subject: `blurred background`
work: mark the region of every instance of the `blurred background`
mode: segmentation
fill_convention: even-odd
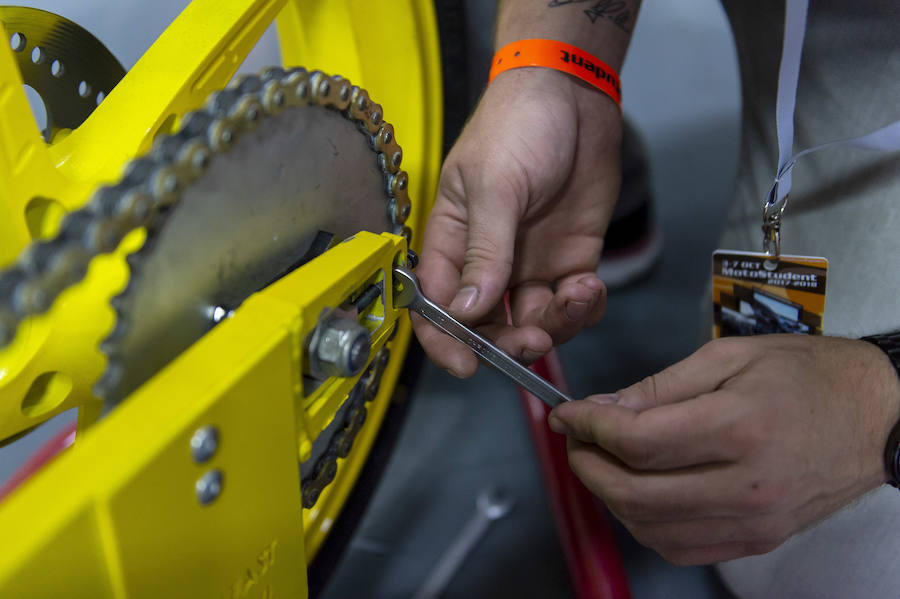
[[[717,0],[645,0],[622,75],[624,110],[644,141],[656,222],[664,244],[659,262],[646,277],[624,289],[610,291],[606,319],[561,348],[560,355],[574,396],[611,392],[658,371],[692,352],[702,340],[700,303],[707,290],[711,256],[727,206],[738,155],[740,99],[735,51],[725,15]],[[449,598],[496,597],[571,598],[572,591],[517,390],[501,376],[482,368],[474,378],[462,382],[425,362],[401,438],[357,530],[323,595],[329,599],[350,597],[397,598],[412,596],[473,512],[478,493],[494,484],[504,487],[515,500],[513,511],[493,524],[441,596]],[[17,3],[56,12],[84,26],[108,46],[126,68],[130,68],[185,5],[185,0],[123,0],[113,3],[96,0],[49,0]],[[634,598],[728,597],[710,568],[676,568],[635,543],[620,526],[616,532]],[[461,120],[472,109],[486,82],[492,47],[494,3],[488,0],[465,0],[455,17],[462,19],[465,52],[448,58],[454,68],[469,73],[457,118]],[[33,434],[0,450],[0,482],[45,441],[75,417],[64,413]],[[243,67],[250,72],[278,61],[277,37],[269,30]]]

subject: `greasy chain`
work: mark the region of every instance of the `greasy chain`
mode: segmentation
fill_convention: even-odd
[[[31,244],[11,267],[0,273],[0,347],[11,342],[19,325],[25,318],[46,312],[61,292],[83,279],[92,258],[115,250],[128,233],[144,226],[148,231],[159,230],[184,188],[204,175],[214,153],[227,153],[241,133],[251,129],[263,118],[276,116],[289,107],[316,105],[337,110],[365,131],[375,152],[391,198],[388,210],[396,232],[410,239],[411,231],[405,224],[411,209],[408,193],[408,174],[400,169],[402,152],[394,137],[393,125],[384,121],[381,106],[370,99],[367,92],[342,78],[300,68],[289,69],[268,68],[258,76],[246,76],[236,80],[228,88],[211,94],[204,108],[185,114],[178,133],[158,139],[148,154],[129,162],[121,182],[97,190],[86,206],[65,216],[56,238]]]
[[[92,257],[115,251],[127,234],[142,227],[152,232],[160,229],[185,188],[204,175],[214,154],[227,152],[242,133],[253,128],[262,118],[275,117],[287,108],[314,105],[337,110],[365,131],[379,163],[390,199],[387,209],[395,232],[411,240],[411,231],[405,224],[412,208],[408,197],[408,174],[401,169],[402,151],[394,137],[394,127],[383,119],[382,107],[370,99],[367,92],[342,78],[300,68],[285,70],[273,66],[260,74],[238,78],[227,89],[211,94],[204,108],[186,114],[177,133],[159,138],[149,153],[130,162],[120,183],[100,188],[83,208],[66,215],[55,238],[31,244],[13,266],[0,273],[0,347],[11,342],[19,325],[25,318],[46,312],[56,298],[67,288],[83,280]],[[305,508],[312,507],[336,475],[338,459],[347,457],[367,415],[366,404],[375,398],[391,352],[385,347],[378,353],[347,397],[341,427],[326,441],[327,447],[302,482],[302,503]],[[125,321],[117,307],[117,321]]]
[[[390,350],[385,346],[379,352],[356,384],[351,390],[346,401],[347,408],[344,414],[341,428],[335,432],[327,442],[327,449],[316,461],[311,470],[311,474],[301,479],[302,499],[302,507],[307,509],[313,507],[323,491],[334,479],[337,473],[337,463],[339,458],[346,458],[349,454],[356,437],[368,415],[366,405],[376,397],[379,389],[381,378],[389,360]]]

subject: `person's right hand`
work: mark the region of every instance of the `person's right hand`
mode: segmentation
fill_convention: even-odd
[[[476,326],[511,355],[529,363],[599,319],[605,310],[605,289],[595,272],[620,182],[621,110],[609,98],[564,73],[542,68],[525,68],[504,72],[493,81],[443,166],[437,197],[427,228],[418,272],[425,294],[465,323]],[[473,375],[479,362],[467,348],[416,317],[413,324],[424,349],[436,364],[461,377]],[[503,296],[508,290],[512,324],[508,322]]]

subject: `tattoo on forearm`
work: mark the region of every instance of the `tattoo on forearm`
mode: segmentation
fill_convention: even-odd
[[[625,1],[621,0],[551,0],[548,5],[549,8],[592,2],[591,6],[583,10],[584,13],[593,24],[602,19],[610,22],[614,25],[627,33],[631,33],[632,16],[632,12]]]

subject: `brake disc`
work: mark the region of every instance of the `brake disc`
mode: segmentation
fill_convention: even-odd
[[[43,134],[45,141],[50,141],[57,130],[78,128],[125,74],[125,69],[103,43],[82,27],[56,14],[37,9],[17,6],[0,6],[0,18],[24,82],[37,92],[43,102],[47,115],[47,121]],[[32,52],[26,54],[25,47],[32,47]]]

